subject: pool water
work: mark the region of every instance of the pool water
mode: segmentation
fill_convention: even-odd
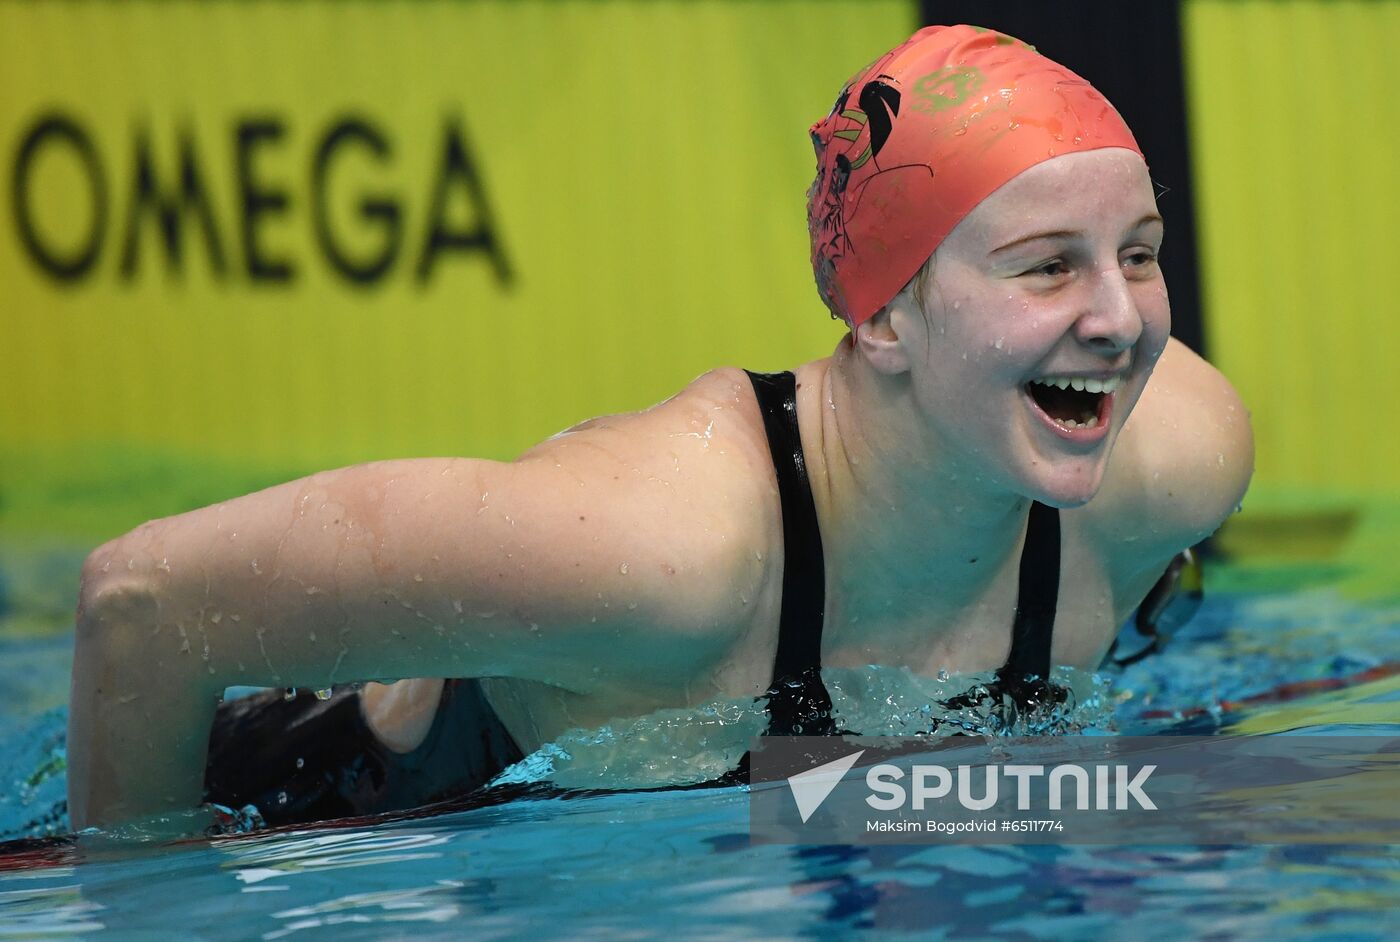
[[[1135,847],[775,846],[749,843],[747,792],[732,788],[527,800],[420,819],[168,843],[100,833],[72,845],[0,857],[0,939],[485,939],[543,935],[611,939],[829,938],[833,935],[1047,938],[1101,937],[1109,929],[1125,938],[1391,939],[1400,934],[1400,859],[1390,846]],[[1088,732],[1148,734],[1396,733],[1400,728],[1400,600],[1343,593],[1322,571],[1245,573],[1216,569],[1203,609],[1165,652],[1110,676]],[[71,636],[61,633],[0,636],[0,792],[0,841],[62,828],[64,707]]]

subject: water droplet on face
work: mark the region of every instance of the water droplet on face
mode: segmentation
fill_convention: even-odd
[[[628,572],[628,565],[626,562],[622,562],[619,568],[619,572],[625,576]]]
[[[277,800],[280,805],[285,805],[288,801],[288,797],[287,792],[283,791],[278,793]]]
[[[284,701],[293,701],[297,696],[298,691],[294,688],[286,688],[283,693],[283,697]]]
[[[421,574],[415,573],[413,578],[415,582],[419,583],[423,582],[423,578]]]
[[[995,349],[999,350],[1003,349],[1004,345],[1004,337],[998,337],[994,344]]]
[[[256,558],[253,558],[250,563],[250,568],[254,575],[260,575],[262,571]]]
[[[298,770],[304,767],[304,759],[299,756],[296,760],[295,765]]]
[[[222,619],[222,613],[219,611],[215,611],[210,618],[211,623],[216,625],[220,623]]]
[[[323,688],[315,690],[315,696],[317,700],[324,701],[329,700],[333,693],[332,688]]]

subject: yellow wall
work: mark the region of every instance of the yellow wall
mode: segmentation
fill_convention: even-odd
[[[911,2],[87,3],[0,3],[0,319],[0,525],[92,515],[82,501],[126,501],[107,529],[282,474],[390,455],[465,454],[505,457],[588,415],[648,406],[715,364],[779,369],[828,353],[841,334],[817,299],[807,261],[804,203],[814,164],[806,127],[824,113],[847,76],[916,25]],[[107,212],[93,265],[69,283],[47,276],[20,241],[11,186],[23,141],[44,114],[68,116],[93,144],[105,183]],[[160,185],[174,191],[180,134],[188,135],[226,266],[218,276],[195,215],[184,216],[182,275],[169,273],[155,213],[141,217],[132,276],[121,271],[143,127]],[[51,133],[36,150],[23,192],[38,236],[51,255],[76,257],[94,227],[91,183],[71,142]],[[385,245],[384,224],[358,209],[366,197],[398,206],[403,245],[379,281],[359,286],[338,276],[315,237],[313,168],[329,129],[351,115],[378,130],[387,151],[377,156],[357,141],[333,150],[323,189],[333,236],[346,255],[372,261]],[[443,252],[426,283],[417,277],[450,125],[483,184],[476,200],[460,174],[451,177],[440,215],[455,232],[478,229],[486,209],[510,278],[483,252]],[[241,236],[247,187],[238,183],[238,133],[256,136],[260,120],[281,129],[246,146],[253,191],[284,191],[288,206],[254,215],[260,255],[295,268],[287,282],[254,278]],[[215,483],[171,497],[192,475]]]
[[[1253,411],[1258,444],[1257,471],[1249,502],[1286,504],[1400,495],[1400,392],[1395,361],[1400,352],[1400,308],[1395,277],[1400,256],[1400,98],[1394,91],[1395,46],[1400,36],[1400,3],[1359,0],[1187,0],[1184,24],[1207,335],[1212,358],[1234,382]]]
[[[0,3],[0,532],[49,527],[100,534],[307,470],[377,457],[453,453],[505,457],[587,415],[646,406],[717,363],[776,369],[827,353],[839,335],[811,289],[802,208],[813,160],[805,132],[851,72],[914,28],[918,6],[908,0],[746,2],[112,3]],[[1400,175],[1395,172],[1400,106],[1382,67],[1400,27],[1400,0],[1187,0],[1184,22],[1208,338],[1212,355],[1255,411],[1259,468],[1247,507],[1400,492],[1399,395],[1389,373],[1400,337],[1389,273],[1400,255]],[[62,284],[43,274],[19,240],[12,185],[24,137],[44,114],[69,117],[93,143],[107,194],[98,255],[84,276]],[[170,274],[154,215],[140,218],[132,276],[121,272],[142,128],[162,187],[174,184],[179,135],[189,137],[226,264],[217,278],[193,216],[184,217],[182,275]],[[401,250],[380,281],[360,287],[338,277],[315,238],[311,173],[328,128],[355,115],[380,132],[389,152],[379,158],[355,142],[334,151],[324,189],[334,239],[352,256],[371,259],[383,246],[381,224],[360,214],[364,198],[392,202],[402,220]],[[24,196],[43,244],[70,256],[90,231],[93,199],[73,148],[51,137],[32,162]],[[449,126],[481,176],[479,201],[453,176],[442,212],[451,229],[473,230],[485,205],[512,277],[507,283],[483,252],[443,253],[426,283],[416,276]],[[271,119],[282,137],[251,145],[254,187],[287,192],[289,207],[254,223],[263,254],[292,261],[290,282],[255,282],[242,243],[237,131]]]

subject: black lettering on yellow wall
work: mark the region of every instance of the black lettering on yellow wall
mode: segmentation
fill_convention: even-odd
[[[286,214],[290,206],[289,192],[284,188],[275,188],[255,178],[254,161],[257,150],[281,140],[285,135],[285,125],[275,117],[240,121],[236,127],[236,170],[242,210],[240,232],[247,273],[250,280],[277,283],[291,282],[294,270],[290,259],[268,256],[259,245],[259,226],[270,217]]]
[[[231,121],[223,138],[203,136],[188,118],[175,118],[170,136],[145,121],[132,122],[127,141],[104,141],[70,112],[52,109],[39,114],[18,139],[10,169],[11,207],[18,242],[39,273],[62,285],[89,278],[100,269],[108,237],[117,254],[116,277],[131,284],[163,254],[163,270],[181,281],[202,252],[213,280],[276,286],[292,284],[304,265],[325,265],[342,283],[359,287],[385,283],[400,269],[420,291],[426,289],[441,266],[487,263],[499,289],[511,290],[515,277],[486,187],[479,153],[474,151],[462,119],[448,115],[435,141],[413,136],[410,145],[435,148],[424,180],[405,181],[393,129],[364,114],[350,113],[330,121],[311,141],[315,148],[286,155],[282,149],[305,138],[275,111]],[[49,161],[71,162],[75,157],[86,186],[78,183],[78,212],[90,208],[75,246],[70,198],[45,204],[55,188],[42,182]],[[272,245],[307,224],[313,252],[307,260]],[[381,182],[355,191],[337,176],[368,161]],[[278,178],[268,159],[289,156],[304,162],[306,176]],[[230,176],[210,175],[209,148],[229,147]],[[104,165],[112,149],[130,155],[130,162],[119,160],[109,181]],[[109,215],[108,186],[125,193],[126,203]],[[418,219],[417,198],[422,198],[422,229],[408,233],[409,221]]]
[[[220,279],[226,274],[225,258],[207,191],[200,176],[193,140],[188,128],[181,128],[177,141],[179,176],[178,193],[167,193],[159,184],[152,154],[149,129],[142,125],[136,130],[133,157],[132,191],[124,231],[120,273],[125,280],[132,280],[139,266],[140,234],[143,220],[149,216],[157,221],[164,246],[167,271],[183,275],[182,221],[185,214],[192,213],[202,233],[212,272]]]
[[[57,281],[70,282],[82,279],[99,257],[107,220],[107,195],[104,175],[97,151],[89,135],[71,118],[56,112],[40,116],[21,140],[11,177],[11,196],[19,238],[28,255],[40,268]],[[66,255],[58,249],[44,244],[38,233],[30,200],[32,170],[43,149],[68,146],[80,158],[88,180],[92,207],[90,232],[76,250]]]
[[[512,282],[513,274],[497,234],[482,182],[469,148],[464,143],[465,134],[456,119],[449,119],[444,126],[442,160],[436,177],[428,210],[429,227],[415,273],[420,282],[428,282],[439,255],[446,252],[484,252],[491,261],[498,285],[507,286]],[[457,224],[454,228],[446,218],[448,202],[452,189],[463,187],[475,217],[475,224]]]
[[[359,201],[358,210],[361,218],[384,233],[380,251],[370,258],[358,261],[350,257],[337,243],[331,227],[327,191],[327,179],[334,157],[353,143],[366,149],[383,165],[391,156],[391,148],[383,135],[364,119],[350,116],[337,122],[328,129],[316,151],[311,172],[311,198],[314,230],[320,249],[332,266],[341,276],[356,284],[372,284],[380,280],[389,270],[398,256],[402,241],[402,219],[399,205],[387,196],[364,195]]]

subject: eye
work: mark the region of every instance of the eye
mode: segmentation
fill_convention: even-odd
[[[1123,264],[1130,269],[1141,270],[1149,270],[1155,266],[1158,260],[1157,253],[1147,249],[1139,249],[1133,251],[1124,258]]]
[[[1069,268],[1062,259],[1054,259],[1023,273],[1030,275],[1038,275],[1048,277],[1056,277],[1069,273]]]

